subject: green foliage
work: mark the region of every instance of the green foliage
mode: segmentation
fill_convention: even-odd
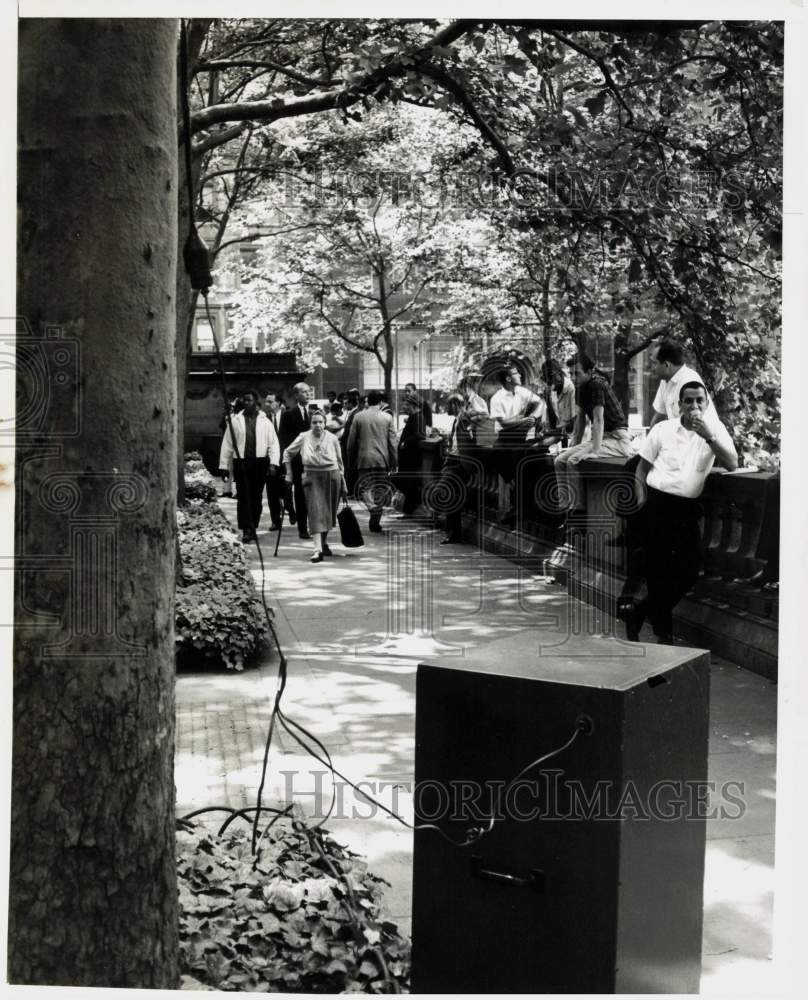
[[[244,549],[218,504],[194,501],[177,511],[180,553],[182,565],[182,585],[177,587],[175,629],[177,655],[180,662],[201,657],[220,661],[229,668],[239,670],[261,650],[266,634],[266,623],[262,604],[256,594],[254,582],[247,566]]]
[[[409,946],[392,923],[382,920],[379,913],[383,882],[371,874],[363,861],[327,836],[321,837],[285,820],[275,824],[261,840],[256,860],[251,856],[249,835],[242,830],[217,837],[185,822],[177,833],[181,972],[188,983],[228,991],[333,993],[346,992],[376,993],[405,991],[409,973]]]
[[[213,51],[282,47],[282,81],[235,63],[224,69],[232,93],[251,100],[272,96],[287,110],[245,175],[253,180],[251,212],[279,177],[296,178],[300,204],[264,225],[281,249],[263,256],[262,271],[280,276],[282,294],[254,283],[254,309],[245,300],[244,315],[302,335],[301,347],[327,336],[349,338],[390,364],[390,322],[417,324],[495,348],[509,342],[536,354],[577,344],[614,344],[614,372],[627,392],[629,362],[663,330],[683,340],[733,433],[744,464],[776,467],[779,444],[780,240],[781,229],[783,25],[777,22],[657,22],[638,31],[620,22],[593,22],[589,29],[546,22],[460,21],[432,44],[434,25],[418,22],[334,21],[270,22],[248,43],[256,24],[220,22]],[[326,114],[295,118],[294,100],[339,91],[340,99]],[[318,190],[317,170],[347,176],[352,185]],[[393,294],[384,310],[376,291],[382,281]],[[449,190],[466,192],[460,199],[443,198]],[[258,113],[257,126],[275,112]]]

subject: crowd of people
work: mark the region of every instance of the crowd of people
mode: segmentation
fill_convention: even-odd
[[[609,380],[582,351],[563,364],[549,359],[540,367],[541,383],[525,387],[517,364],[504,364],[496,374],[499,387],[486,403],[474,378],[464,378],[447,400],[452,422],[447,437],[441,476],[445,483],[467,485],[473,465],[462,457],[468,446],[492,447],[499,481],[500,524],[517,528],[517,478],[526,447],[533,455],[533,475],[553,476],[558,520],[570,526],[585,506],[578,466],[583,461],[600,457],[621,458],[634,478],[636,511],[625,520],[623,539],[633,558],[633,575],[644,583],[623,595],[619,609],[629,639],[636,640],[647,618],[660,642],[672,642],[672,609],[692,585],[700,567],[699,498],[716,460],[727,470],[737,469],[737,453],[698,373],[686,365],[682,344],[663,338],[656,347],[654,371],[660,382],[653,402],[654,416],[639,452],[635,454],[624,409]],[[238,523],[245,543],[255,538],[265,492],[271,531],[279,531],[285,512],[301,538],[313,540],[312,563],[331,556],[327,535],[335,527],[339,502],[352,496],[366,505],[371,533],[382,533],[382,513],[398,490],[400,518],[413,517],[421,502],[423,479],[421,472],[422,448],[433,422],[433,411],[411,382],[405,386],[401,407],[405,420],[399,434],[389,401],[383,391],[328,393],[325,402],[313,404],[311,386],[300,381],[285,404],[276,392],[246,391],[234,405],[222,441],[219,466],[222,477],[236,489]],[[461,505],[448,506],[445,545],[462,542]]]

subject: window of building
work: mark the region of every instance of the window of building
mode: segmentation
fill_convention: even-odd
[[[207,318],[202,319],[197,319],[193,349],[196,352],[212,352],[215,350],[213,332]]]

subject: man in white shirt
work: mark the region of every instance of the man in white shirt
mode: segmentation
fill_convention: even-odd
[[[547,387],[546,402],[548,406],[548,429],[565,436],[573,433],[576,413],[575,385],[560,363],[554,360],[544,361],[541,370],[541,376]]]
[[[660,381],[653,403],[654,414],[650,426],[654,426],[659,422],[666,419],[672,419],[679,416],[679,398],[682,386],[689,382],[703,383],[701,376],[693,369],[684,364],[685,353],[683,347],[677,341],[667,338],[659,342],[654,358],[654,374]],[[711,400],[709,401],[706,415],[708,419],[717,419],[717,414]]]
[[[497,468],[500,478],[500,522],[515,527],[515,506],[511,484],[516,480],[518,450],[523,447],[530,436],[535,437],[537,428],[545,423],[546,407],[544,401],[535,393],[521,385],[521,374],[515,366],[507,366],[498,372],[497,377],[502,386],[489,400],[489,411],[497,432],[496,451]]]
[[[626,619],[627,637],[636,641],[642,622],[648,616],[658,642],[672,644],[672,610],[695,582],[700,567],[701,549],[699,522],[702,507],[698,501],[716,459],[730,472],[738,466],[736,450],[726,428],[708,413],[709,401],[702,383],[693,380],[680,388],[680,416],[658,422],[650,431],[642,447],[636,474],[637,495],[645,498],[642,514],[645,571],[648,593],[647,600],[638,602]]]
[[[267,477],[266,486],[267,505],[270,515],[270,531],[280,530],[283,512],[282,506],[284,490],[282,477],[280,468],[274,469],[270,467]],[[264,401],[264,410],[278,437],[280,426],[280,418],[283,406],[276,392],[270,391],[265,394]]]
[[[258,409],[258,393],[249,389],[242,396],[244,406],[241,412],[230,417],[230,426],[226,427],[221,446],[219,464],[220,473],[227,473],[229,460],[233,460],[234,477],[238,485],[237,502],[237,523],[242,532],[242,542],[254,541],[261,514],[262,496],[268,475],[273,469],[276,475],[280,460],[280,449],[278,439],[272,424],[264,412]]]

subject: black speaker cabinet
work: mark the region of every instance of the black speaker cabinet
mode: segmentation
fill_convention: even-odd
[[[538,648],[544,633],[528,630],[494,642],[470,657],[420,664],[417,676],[415,821],[434,823],[448,836],[461,841],[471,826],[488,827],[493,803],[500,818],[478,843],[457,848],[431,829],[418,830],[414,840],[412,992],[422,993],[695,993],[700,980],[707,778],[709,655],[701,650],[619,643],[615,639],[570,638],[556,646]],[[502,791],[524,766],[568,741],[578,725],[583,728],[567,750],[531,771],[505,796]]]

